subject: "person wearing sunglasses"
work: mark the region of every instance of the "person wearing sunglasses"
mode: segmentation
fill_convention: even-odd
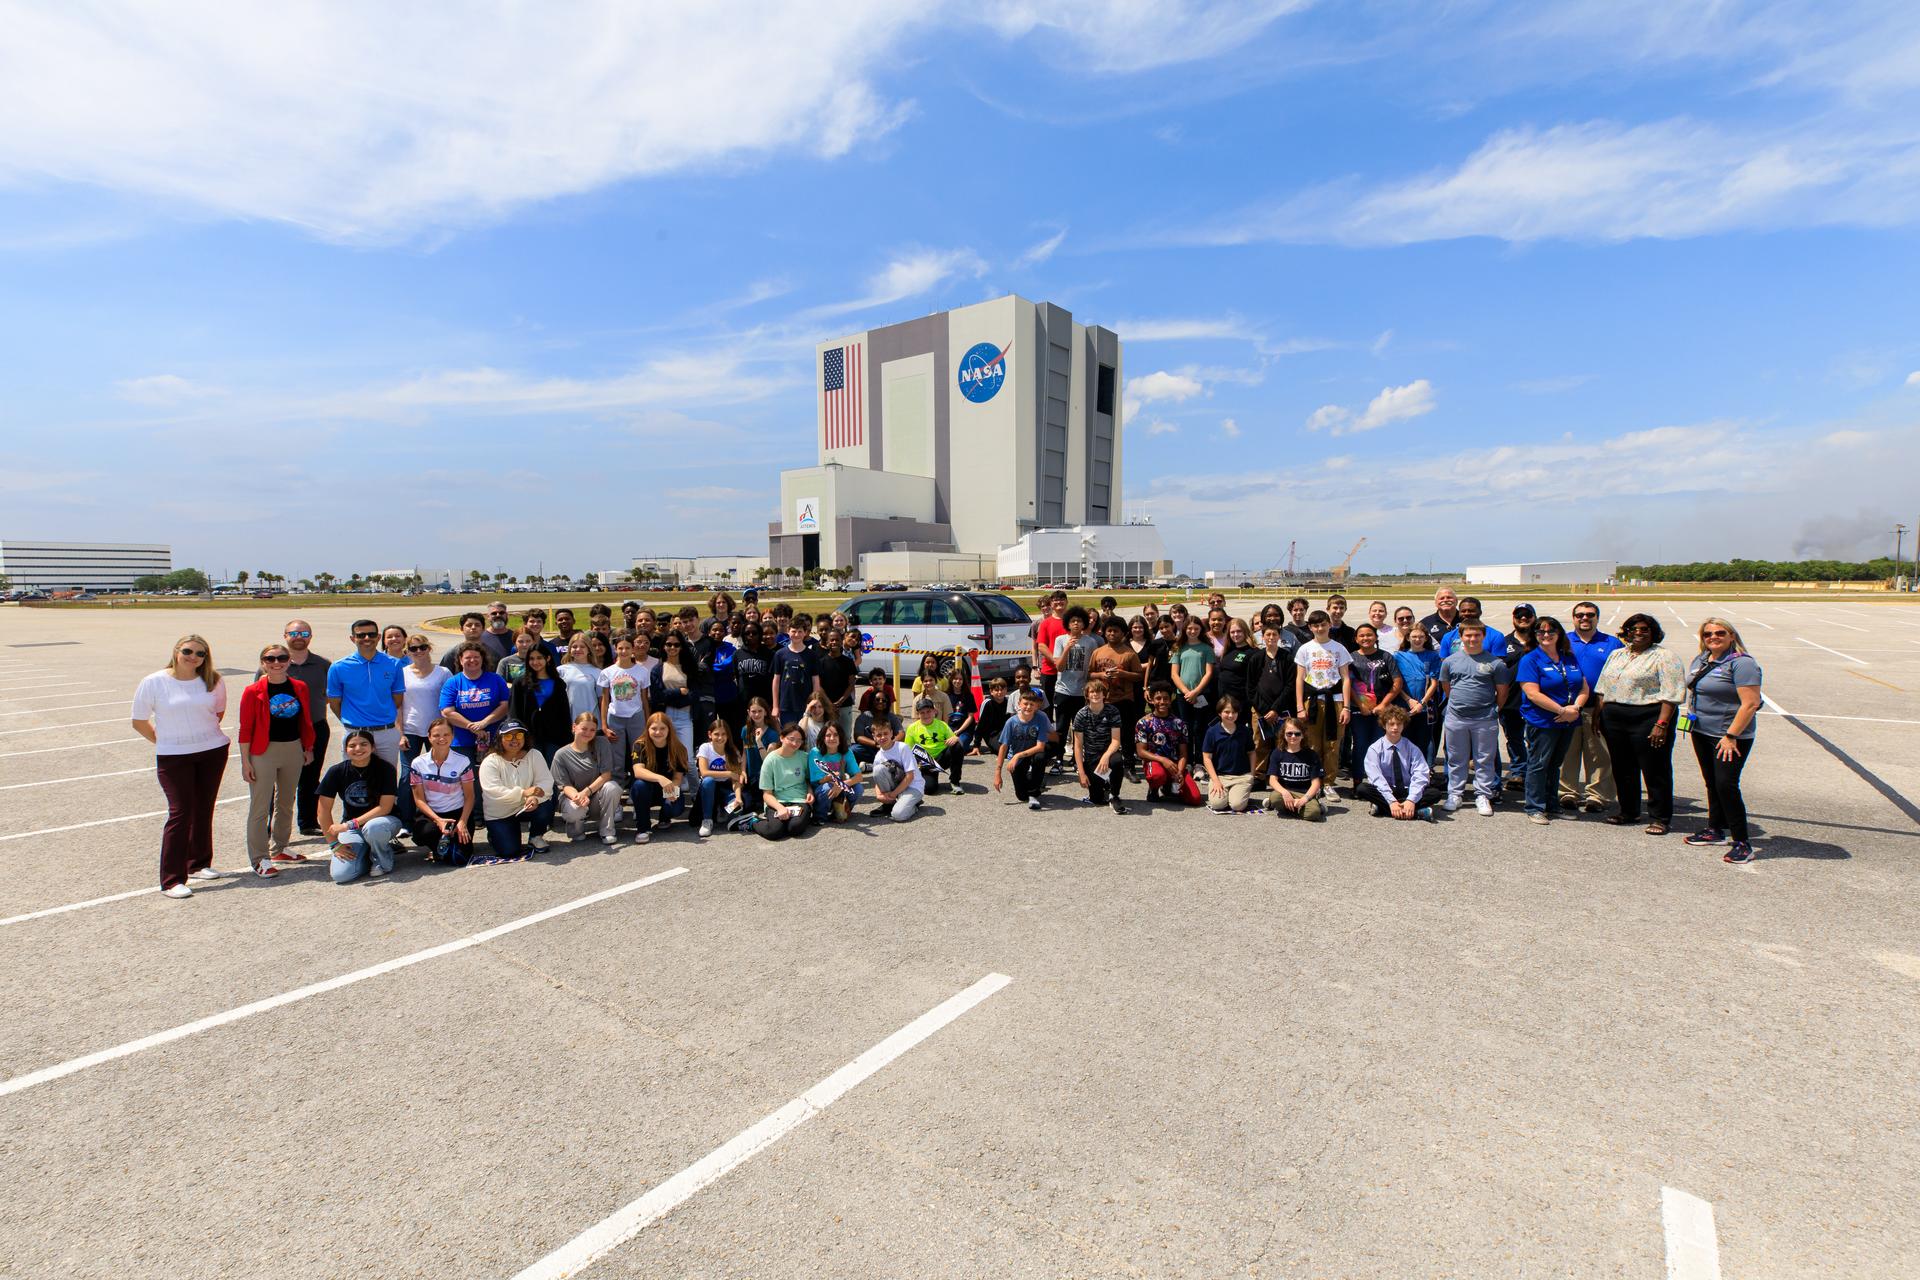
[[[1762,704],[1760,665],[1748,654],[1736,629],[1725,619],[1709,617],[1699,628],[1700,650],[1689,667],[1686,684],[1687,712],[1680,724],[1689,731],[1708,797],[1708,826],[1685,837],[1687,845],[1704,846],[1732,842],[1722,861],[1740,865],[1753,861],[1746,810],[1739,779],[1753,748],[1757,717]]]
[[[405,693],[404,664],[380,650],[380,627],[372,619],[361,619],[351,624],[350,633],[356,652],[332,663],[328,671],[327,698],[331,710],[347,730],[363,730],[373,738],[377,755],[397,767],[401,745],[401,715]]]
[[[1561,767],[1576,726],[1584,716],[1592,694],[1557,618],[1539,616],[1530,629],[1531,646],[1517,663],[1515,675],[1521,694],[1519,712],[1523,720],[1525,773],[1524,782],[1525,808],[1531,822],[1546,825],[1562,808],[1559,793]]]
[[[1565,635],[1584,678],[1596,694],[1575,726],[1561,770],[1558,786],[1563,807],[1582,806],[1583,775],[1585,793],[1584,808],[1587,813],[1601,813],[1615,804],[1616,788],[1604,734],[1598,692],[1599,678],[1608,657],[1623,644],[1618,637],[1599,631],[1600,608],[1594,601],[1581,601],[1572,608],[1573,628]]]
[[[220,876],[212,867],[212,820],[230,743],[221,726],[227,707],[227,692],[204,637],[191,633],[175,642],[168,666],[143,678],[134,694],[131,710],[132,728],[155,746],[157,776],[168,803],[168,817],[162,833],[160,856],[161,891],[169,898],[183,899],[193,896],[188,880],[213,880]]]
[[[469,866],[516,861],[530,854],[545,853],[544,838],[550,828],[557,808],[552,773],[541,753],[530,749],[527,727],[515,719],[502,722],[498,735],[498,750],[485,758],[479,770],[479,784],[490,852],[487,858],[470,860]],[[523,843],[521,825],[528,824],[528,837]]]
[[[295,802],[296,828],[301,835],[316,836],[321,834],[316,815],[317,787],[331,738],[326,692],[330,660],[311,650],[312,627],[310,623],[297,619],[286,623],[283,634],[290,657],[287,672],[289,678],[305,685],[314,734],[311,761],[300,771]],[[267,674],[263,667],[255,672],[256,681]]]
[[[1664,634],[1659,622],[1649,614],[1635,613],[1624,621],[1619,631],[1626,644],[1609,654],[1594,685],[1620,810],[1604,820],[1616,826],[1639,822],[1642,812],[1641,788],[1644,780],[1648,818],[1647,835],[1664,835],[1670,830],[1673,814],[1672,750],[1677,708],[1683,697],[1685,674],[1679,657],[1661,644]]]
[[[512,629],[507,605],[502,601],[493,601],[486,608],[486,627],[479,639],[489,653],[488,670],[496,670],[499,662],[514,653],[516,632]]]
[[[1278,745],[1270,752],[1267,762],[1269,786],[1265,809],[1276,816],[1320,822],[1325,820],[1326,810],[1321,798],[1324,790],[1324,768],[1321,753],[1309,748],[1307,726],[1297,717],[1287,717],[1278,728]]]
[[[679,631],[668,630],[661,640],[661,659],[649,678],[648,707],[664,713],[681,745],[686,758],[691,759],[695,751],[692,709],[695,696],[695,673],[697,666],[690,643]]]
[[[403,670],[402,742],[397,773],[404,782],[409,776],[411,762],[428,746],[428,729],[440,715],[441,691],[454,672],[432,661],[432,642],[422,633],[404,633],[403,651],[408,664]],[[418,816],[411,785],[401,785],[396,813],[410,832],[415,827]]]
[[[299,774],[312,757],[314,736],[306,686],[287,677],[290,655],[287,645],[273,642],[262,649],[259,661],[265,675],[242,691],[239,714],[242,777],[250,789],[246,831],[249,861],[256,875],[266,879],[278,875],[278,864],[304,862],[304,855],[289,852]]]

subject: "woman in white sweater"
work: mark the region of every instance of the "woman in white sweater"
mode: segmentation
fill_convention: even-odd
[[[512,860],[547,851],[542,839],[549,830],[555,810],[554,785],[550,769],[540,753],[529,749],[527,726],[510,718],[499,727],[497,738],[499,750],[485,758],[478,773],[483,802],[483,815],[493,857],[475,860],[469,865]],[[529,842],[522,848],[520,826],[530,821]]]
[[[136,688],[131,707],[132,728],[155,746],[158,780],[168,802],[168,816],[161,838],[160,867],[161,888],[168,898],[184,899],[193,896],[189,881],[219,879],[219,873],[212,869],[212,824],[216,800],[229,753],[229,740],[221,726],[227,707],[227,690],[216,669],[207,640],[191,633],[175,642],[168,667],[145,677]]]

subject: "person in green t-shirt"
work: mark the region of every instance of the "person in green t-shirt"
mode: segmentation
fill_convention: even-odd
[[[760,769],[759,784],[764,800],[764,810],[755,825],[755,831],[764,838],[776,841],[803,834],[810,824],[812,815],[808,779],[808,754],[805,748],[805,733],[798,723],[788,722],[781,726],[779,745],[767,752]]]
[[[915,718],[905,729],[904,740],[908,746],[923,753],[936,769],[947,774],[956,794],[960,789],[963,748],[957,744],[951,727],[938,716],[938,705],[932,698],[923,697],[917,701]],[[937,780],[930,779],[928,790],[937,790]]]

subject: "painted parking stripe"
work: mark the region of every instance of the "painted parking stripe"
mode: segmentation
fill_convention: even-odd
[[[86,680],[70,680],[66,681],[47,681],[11,686],[0,687],[0,694],[8,694],[36,689],[69,687],[85,685]]]
[[[1916,825],[1920,827],[1920,807],[1858,760],[1806,723],[1807,719],[1868,719],[1859,717],[1803,716],[1788,712],[1775,700],[1763,692],[1761,702],[1831,755],[1851,772],[1865,782]]]
[[[0,712],[0,717],[7,717],[52,714],[70,710],[96,708],[104,706],[131,706],[125,699],[116,699],[106,701],[17,710],[6,712]]]
[[[785,1137],[873,1075],[1011,983],[1006,975],[992,973],[920,1016],[701,1159],[518,1273],[515,1280],[555,1280],[577,1274],[635,1236],[701,1191]]]
[[[1665,1242],[1668,1280],[1720,1280],[1720,1270],[1713,1210],[1710,1203],[1688,1193],[1663,1186],[1661,1212]]]
[[[1870,665],[1865,661],[1805,638],[1796,636],[1800,642],[1842,658],[1863,665]]]
[[[176,1026],[163,1031],[0,1082],[0,1097],[11,1095],[113,1061],[181,1040],[252,1016],[478,946],[511,933],[686,873],[686,868],[680,867],[613,887],[474,934]]]
[[[169,810],[158,810],[73,824],[52,828],[0,835],[0,842],[24,839],[154,817],[166,817]],[[244,794],[215,801],[216,806],[230,804],[250,798]]]
[[[160,886],[155,885],[139,889],[125,891],[68,904],[38,910],[0,919],[0,927],[4,927],[160,892]],[[235,878],[253,874],[252,867],[221,871],[223,877]],[[321,862],[317,860],[307,863],[283,865],[278,870],[285,875],[292,867],[321,866]]]
[[[62,729],[102,724],[126,722],[128,718],[123,716],[104,719],[28,728],[0,730],[0,736],[51,731]]]
[[[56,693],[32,694],[25,695],[13,700],[22,702],[74,696],[77,694],[112,691],[109,687],[94,686],[81,689],[71,689]]]
[[[136,737],[95,742],[66,744],[59,746],[0,753],[0,758],[10,758],[69,750],[98,748],[136,744],[148,745],[144,738]]]
[[[1868,632],[1868,628],[1856,626],[1830,619],[1822,619],[1824,625],[1832,626],[1863,633]]]
[[[0,791],[14,790],[81,781],[155,772],[151,766],[138,768],[85,775],[80,775],[33,782],[0,785]]]

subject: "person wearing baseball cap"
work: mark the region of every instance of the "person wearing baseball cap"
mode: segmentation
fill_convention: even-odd
[[[529,749],[529,732],[524,722],[508,718],[499,726],[496,736],[499,749],[483,761],[479,773],[484,817],[492,858],[471,860],[470,865],[517,860],[547,851],[543,839],[551,825],[555,809],[554,786],[550,768],[540,753]],[[529,839],[522,844],[521,823],[530,824]]]
[[[932,696],[921,696],[915,703],[915,718],[906,727],[904,738],[907,745],[932,765],[936,774],[945,774],[957,793],[960,788],[962,753],[956,742],[952,728],[938,714],[939,704]],[[928,790],[937,790],[939,779],[935,776],[928,779]]]
[[[1521,660],[1538,647],[1535,631],[1537,612],[1533,605],[1523,602],[1514,606],[1511,612],[1512,629],[1507,638],[1507,648],[1502,657],[1511,672],[1515,673],[1513,683],[1516,694],[1503,705],[1500,712],[1501,731],[1507,757],[1502,788],[1513,789],[1524,787],[1527,769],[1527,753],[1524,718],[1521,709],[1524,698],[1517,695],[1519,684],[1517,673]]]

